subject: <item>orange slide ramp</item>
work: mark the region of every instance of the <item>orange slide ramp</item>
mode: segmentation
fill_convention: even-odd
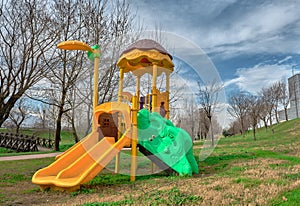
[[[70,191],[79,189],[80,185],[85,183],[91,180],[119,153],[122,148],[130,143],[130,139],[128,129],[119,140],[115,143],[113,137],[105,137],[100,141],[98,143],[98,133],[94,132],[87,136],[83,141],[78,143],[61,155],[57,160],[47,167],[44,168],[37,171],[32,178],[32,182],[41,186],[41,188],[50,188],[66,190]]]

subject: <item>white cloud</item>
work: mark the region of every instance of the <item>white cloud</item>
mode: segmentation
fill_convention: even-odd
[[[226,0],[222,1],[216,0],[209,1],[201,0],[193,0],[187,1],[179,0],[175,3],[170,0],[161,1],[157,0],[150,1],[142,0],[131,0],[141,7],[138,13],[145,21],[148,29],[154,28],[154,22],[161,24],[164,30],[180,35],[203,48],[208,53],[211,58],[220,62],[233,58],[240,66],[239,55],[243,60],[247,59],[244,66],[235,72],[235,78],[225,82],[225,86],[229,87],[234,85],[241,89],[254,93],[258,92],[261,88],[281,79],[292,75],[290,62],[297,63],[297,54],[300,54],[300,49],[299,45],[300,39],[300,5],[298,0],[255,0],[251,1],[245,0]],[[236,65],[229,61],[224,63],[224,67],[233,69],[224,70],[222,63],[219,62],[220,72],[226,71],[226,78],[231,78]],[[210,74],[204,65],[201,75],[205,80],[210,78]],[[189,63],[192,68],[196,67],[199,58],[191,58]],[[245,65],[252,65],[258,62],[265,63],[249,68]],[[195,87],[189,80],[187,84],[191,88]],[[273,63],[279,55],[282,59],[277,59],[277,64]],[[183,48],[187,50],[187,45],[183,44]],[[194,53],[193,49],[188,52]],[[184,57],[189,55],[185,52]],[[177,46],[179,41],[175,41]]]
[[[228,0],[218,1],[220,0],[204,1],[194,0],[188,1],[178,0],[175,4],[172,0],[166,1],[160,1],[132,0],[138,10],[138,16],[144,19],[148,29],[154,28],[155,24],[161,24],[164,29],[186,37],[198,44],[208,52],[225,54],[228,58],[241,53],[249,53],[266,52],[270,53],[281,52],[287,52],[300,53],[300,49],[298,45],[300,29],[299,25],[300,21],[300,16],[299,14],[300,6],[299,2],[292,0],[283,1],[279,0],[266,1]]]
[[[237,19],[228,19],[231,21],[228,26],[222,26],[211,29],[203,39],[202,44],[205,48],[207,48],[212,52],[222,52],[231,53],[248,52],[252,53],[257,52],[279,52],[286,51],[299,52],[299,47],[295,47],[298,37],[293,38],[287,37],[288,30],[293,28],[293,32],[299,31],[299,28],[291,27],[291,25],[296,24],[300,20],[299,9],[300,9],[298,5],[285,4],[277,5],[270,4],[268,5],[263,5],[259,8],[251,11],[242,15]]]
[[[264,87],[266,87],[289,76],[291,76],[291,67],[288,65],[257,65],[251,68],[242,68],[238,69],[236,73],[237,77],[226,82],[225,81],[225,86],[228,87],[233,84],[237,85],[241,91],[247,91],[251,93],[256,94]]]
[[[249,14],[244,17],[235,27],[238,33],[238,37],[242,40],[249,39],[262,34],[271,34],[280,32],[284,27],[296,21],[299,17],[299,11],[295,10],[294,5],[266,5],[257,10],[256,10]]]
[[[288,56],[283,59],[278,61],[278,64],[281,64],[293,58],[291,57],[293,56]]]

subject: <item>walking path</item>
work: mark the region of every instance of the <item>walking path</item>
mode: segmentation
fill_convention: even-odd
[[[45,158],[50,157],[54,157],[62,153],[63,152],[57,152],[53,153],[39,154],[28,155],[25,155],[11,156],[0,157],[0,162],[3,161],[8,161],[21,160],[32,159]],[[124,148],[121,150],[131,150],[131,148]],[[200,148],[202,148],[202,146],[199,147]],[[194,148],[198,148],[198,147],[194,147]]]
[[[63,152],[55,152],[55,153],[39,154],[28,155],[24,155],[12,156],[0,157],[0,161],[10,161],[17,160],[34,159],[50,157],[54,157],[62,153]]]
[[[39,154],[28,155],[24,155],[10,156],[0,157],[0,162],[3,161],[8,161],[21,160],[32,159],[45,158],[50,157],[54,157],[62,153],[63,152],[57,152],[53,153]],[[124,148],[121,150],[131,150],[131,148]]]

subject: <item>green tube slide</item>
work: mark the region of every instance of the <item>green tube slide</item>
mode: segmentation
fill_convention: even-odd
[[[138,112],[138,141],[140,145],[141,145],[153,154],[170,167],[181,175],[192,175],[193,173],[198,174],[198,166],[193,154],[192,140],[188,133],[184,130],[180,128],[174,126],[171,121],[162,117],[159,113],[154,112],[150,113],[147,109],[143,109]]]

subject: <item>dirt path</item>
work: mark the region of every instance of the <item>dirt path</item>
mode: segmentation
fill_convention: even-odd
[[[50,157],[54,157],[62,153],[63,152],[56,152],[54,153],[40,154],[26,155],[10,156],[4,157],[0,157],[0,161],[10,161],[17,160],[34,159]]]

